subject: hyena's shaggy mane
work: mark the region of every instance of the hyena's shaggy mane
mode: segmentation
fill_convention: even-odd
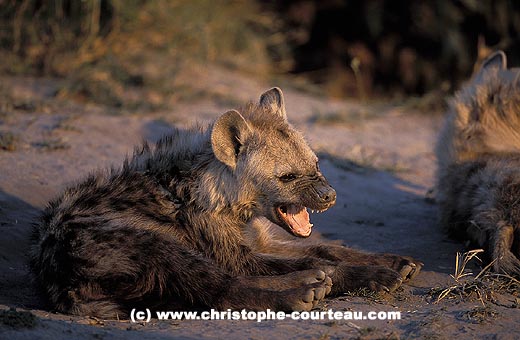
[[[505,71],[496,67],[492,67],[477,75],[448,101],[448,116],[443,127],[437,148],[437,153],[439,157],[439,164],[442,169],[450,164],[477,159],[480,155],[495,153],[511,153],[520,151],[520,92],[520,70]],[[509,82],[504,81],[504,77],[511,78]]]
[[[189,200],[189,205],[193,204],[204,211],[210,211],[221,212],[227,209],[233,209],[246,221],[255,213],[256,201],[256,193],[236,187],[238,183],[229,167],[217,160],[211,149],[211,136],[212,124],[204,125],[199,123],[191,128],[182,130],[175,129],[172,133],[162,138],[154,145],[145,142],[134,150],[133,157],[125,162],[126,166],[133,170],[142,171],[156,177],[157,181],[168,190],[174,189],[179,200]],[[250,102],[238,110],[246,120],[251,129],[252,138],[256,136],[260,144],[264,142],[266,131],[276,131],[283,134],[295,134],[302,136],[298,131],[289,128],[289,123],[280,117],[274,116],[270,108]],[[189,179],[184,178],[189,171]],[[255,147],[263,147],[261,144]],[[181,181],[176,179],[183,177]]]

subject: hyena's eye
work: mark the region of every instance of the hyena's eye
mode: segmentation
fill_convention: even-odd
[[[283,182],[289,182],[294,180],[298,178],[298,175],[290,173],[289,174],[285,174],[279,177],[279,179]]]

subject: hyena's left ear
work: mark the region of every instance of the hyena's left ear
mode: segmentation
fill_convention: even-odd
[[[287,123],[287,117],[285,107],[284,99],[282,89],[275,87],[263,93],[260,97],[260,106],[268,109],[274,113],[278,115]]]
[[[495,67],[503,70],[507,68],[507,58],[505,54],[502,50],[498,50],[491,54],[484,60],[482,64],[481,69],[485,69],[493,67]]]
[[[504,52],[500,50],[498,50],[488,56],[482,63],[479,69],[476,73],[474,78],[474,82],[479,83],[484,78],[484,74],[489,70],[494,68],[500,70],[505,70],[507,67],[507,60],[506,56]]]
[[[216,120],[211,133],[211,142],[213,151],[217,159],[231,168],[235,170],[237,158],[244,141],[251,131],[251,128],[241,114],[237,110],[232,110],[225,113]]]

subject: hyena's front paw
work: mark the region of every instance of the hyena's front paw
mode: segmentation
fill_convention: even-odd
[[[332,282],[328,275],[324,280],[298,288],[291,289],[284,292],[285,300],[280,309],[286,311],[308,311],[317,306],[317,305],[331,290]]]
[[[381,264],[387,265],[387,266],[400,273],[401,277],[405,282],[412,279],[419,273],[421,269],[424,264],[421,262],[416,260],[411,257],[389,254],[380,255],[381,259]]]
[[[332,277],[334,284],[333,288],[334,293],[342,293],[359,289],[366,288],[378,293],[391,292],[395,291],[402,283],[402,279],[401,274],[396,271],[385,266],[347,266],[342,268]]]
[[[400,273],[403,281],[407,281],[412,279],[418,275],[424,264],[421,262],[414,259],[410,257],[400,257],[400,259],[396,261],[396,264],[392,267]]]
[[[367,285],[370,290],[380,293],[386,292],[389,293],[394,291],[403,283],[402,275],[394,270],[384,267],[378,267],[373,268],[367,279]]]

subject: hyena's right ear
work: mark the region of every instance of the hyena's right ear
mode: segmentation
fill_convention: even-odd
[[[260,97],[260,106],[265,108],[278,115],[287,123],[287,117],[286,113],[283,93],[281,89],[277,87],[275,87],[263,93]]]
[[[238,155],[245,139],[251,131],[251,128],[241,114],[235,110],[230,110],[218,118],[213,127],[211,134],[211,143],[213,151],[217,159],[231,168],[235,169]]]

